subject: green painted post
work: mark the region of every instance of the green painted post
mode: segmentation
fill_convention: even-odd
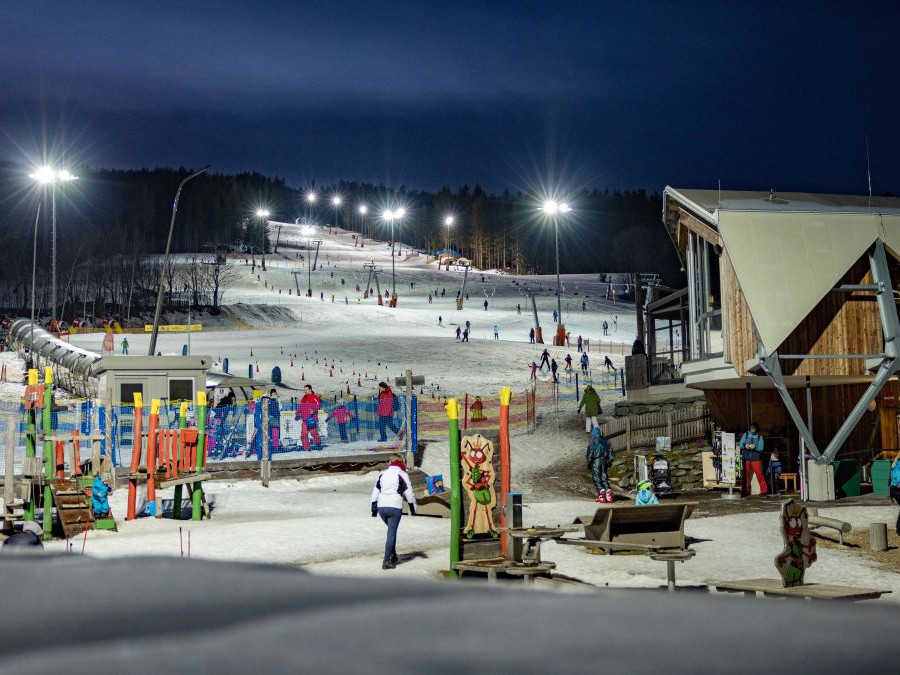
[[[460,462],[459,407],[456,399],[449,399],[446,406],[448,417],[450,477],[451,481],[450,508],[451,512],[450,531],[450,578],[459,578],[459,575],[452,565],[460,561],[460,540],[462,507],[461,494],[462,490]]]
[[[173,518],[180,521],[182,515],[182,503],[183,485],[176,485],[174,489]],[[178,423],[178,430],[184,430],[187,426],[187,410],[188,406],[187,402],[183,402],[180,407],[180,413]],[[179,443],[175,443],[176,447],[174,451],[176,455],[175,464],[176,462],[176,476],[178,475],[177,468],[181,458],[178,456],[179,448]]]
[[[197,417],[198,437],[196,455],[196,471],[199,473],[203,471],[203,465],[205,457],[206,431],[207,409],[207,400],[205,391],[201,391],[197,393]],[[192,519],[196,521],[202,519],[202,482],[193,483],[192,502]]]
[[[55,457],[53,447],[53,443],[49,438],[52,434],[52,388],[53,378],[52,369],[48,367],[45,369],[44,386],[44,397],[42,413],[42,422],[44,437],[44,473],[45,481],[43,503],[43,537],[45,541],[52,539],[52,512],[53,502],[51,484],[55,470]]]
[[[26,411],[26,421],[27,425],[26,438],[26,458],[34,458],[36,455],[36,416],[35,409],[32,408]],[[24,504],[24,520],[30,522],[34,522],[35,518],[35,503],[34,499],[35,491],[32,486],[28,499]],[[38,372],[35,368],[28,371],[28,385],[35,386],[38,384]]]

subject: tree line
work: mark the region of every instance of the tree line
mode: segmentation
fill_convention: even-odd
[[[50,304],[52,204],[56,205],[57,239],[57,303],[60,316],[70,320],[85,313],[109,313],[122,317],[144,313],[153,305],[158,281],[163,275],[167,304],[216,305],[230,280],[227,269],[215,264],[216,256],[227,250],[271,251],[277,233],[266,221],[294,222],[298,219],[320,225],[338,225],[388,241],[390,226],[381,215],[385,209],[405,208],[405,216],[394,223],[397,240],[432,253],[448,246],[481,269],[500,269],[515,273],[554,273],[556,249],[554,222],[539,210],[539,194],[514,193],[489,194],[479,186],[446,187],[434,192],[348,181],[296,187],[258,173],[202,174],[186,185],[180,201],[172,247],[178,262],[163,270],[160,254],[164,251],[175,190],[189,170],[167,168],[127,170],[81,168],[73,170],[80,180],[51,187],[36,185],[22,164],[0,162],[0,240],[7,262],[0,267],[0,310],[9,313],[26,313],[30,305],[35,216],[40,203],[40,218],[37,224],[37,303],[46,316]],[[678,261],[661,223],[661,197],[642,191],[593,191],[566,195],[574,210],[558,217],[560,265],[562,273],[657,272],[670,284],[680,284]],[[255,216],[257,208],[270,211],[268,220]],[[333,195],[341,195],[340,207],[332,204]],[[309,193],[318,195],[314,205],[307,199]],[[446,216],[452,215],[452,226],[445,226]]]

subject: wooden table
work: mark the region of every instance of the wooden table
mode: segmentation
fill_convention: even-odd
[[[684,562],[694,557],[697,551],[690,549],[682,549],[678,550],[665,550],[651,551],[646,554],[653,560],[666,562],[667,566],[667,588],[670,593],[676,591],[675,578],[675,562]]]
[[[499,574],[522,577],[525,583],[532,583],[535,576],[549,574],[556,566],[553,562],[547,562],[536,564],[523,564],[501,558],[484,560],[476,560],[453,563],[453,569],[462,574],[466,572],[479,572],[487,575],[488,583],[496,583]]]
[[[780,580],[765,578],[733,581],[725,581],[711,582],[716,590],[724,592],[740,592],[747,596],[755,596],[760,593],[765,597],[784,597],[811,600],[837,600],[858,601],[872,599],[877,599],[882,595],[893,591],[826,584],[808,583],[803,585],[790,587],[783,587]]]

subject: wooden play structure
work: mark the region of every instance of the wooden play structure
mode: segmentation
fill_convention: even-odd
[[[752,597],[758,594],[764,597],[787,597],[811,600],[835,600],[856,601],[877,598],[892,591],[817,583],[807,583],[805,579],[806,570],[817,560],[816,541],[811,535],[806,506],[791,499],[782,503],[779,523],[785,548],[774,558],[774,564],[780,575],[780,579],[763,578],[732,581],[719,581],[712,584],[718,591],[742,593],[746,596]]]
[[[35,521],[38,507],[42,512],[43,539],[48,540],[54,536],[53,513],[55,509],[62,536],[69,538],[91,529],[116,529],[115,521],[110,513],[99,519],[93,513],[90,500],[91,487],[95,476],[102,475],[112,481],[113,467],[100,453],[99,442],[103,437],[98,434],[79,434],[78,430],[64,432],[53,429],[53,370],[46,367],[43,382],[39,382],[39,373],[36,369],[29,370],[24,401],[26,454],[21,477],[15,475],[13,454],[14,446],[14,431],[12,425],[8,426],[6,469],[4,488],[4,529],[10,529],[15,520]],[[89,443],[90,447],[82,461],[83,443]],[[39,456],[38,449],[41,445],[43,451]]]
[[[160,400],[152,399],[147,429],[143,430],[143,402],[140,394],[136,392],[134,402],[134,440],[128,482],[127,521],[137,518],[137,497],[138,487],[141,482],[146,484],[147,503],[152,505],[151,512],[158,517],[162,515],[161,503],[157,499],[157,490],[174,487],[173,518],[178,519],[182,517],[183,487],[188,486],[193,520],[200,520],[204,515],[209,517],[210,512],[203,495],[202,482],[211,477],[205,472],[206,460],[206,435],[207,401],[205,391],[198,391],[197,396],[196,414],[197,428],[188,428],[187,414],[189,404],[183,401],[180,407],[177,429],[159,429]]]

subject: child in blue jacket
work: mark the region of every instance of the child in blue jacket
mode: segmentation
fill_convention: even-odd
[[[110,513],[110,508],[108,500],[108,496],[112,491],[111,487],[105,482],[100,475],[96,475],[92,488],[91,499],[92,509],[95,517],[108,517]]]

